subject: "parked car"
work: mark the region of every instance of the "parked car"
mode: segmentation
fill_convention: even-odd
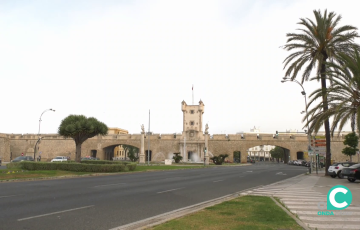
[[[64,156],[59,156],[55,157],[55,158],[50,161],[52,162],[61,162],[68,161],[68,158]]]
[[[34,158],[31,156],[20,156],[11,161],[11,162],[15,162],[30,161],[34,161]]]
[[[0,160],[0,167],[2,162],[0,158]]]
[[[355,182],[357,178],[359,181],[360,177],[360,164],[355,164],[349,167],[344,167],[342,170],[342,172],[343,178],[347,178],[349,182]]]
[[[99,160],[99,158],[96,158],[88,156],[86,157],[81,158],[81,161],[86,160]]]
[[[255,163],[255,160],[251,159],[247,159],[247,163]]]
[[[356,164],[357,163],[349,162],[338,162],[340,163],[335,163],[328,168],[329,175],[333,178],[337,177],[337,176],[342,179],[343,177],[342,171],[344,167],[349,167]]]

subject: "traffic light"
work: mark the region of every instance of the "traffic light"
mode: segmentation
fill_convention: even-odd
[[[205,146],[204,151],[206,154],[207,149]]]
[[[276,131],[276,136],[278,136],[278,131]]]

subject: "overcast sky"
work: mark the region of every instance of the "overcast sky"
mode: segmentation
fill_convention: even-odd
[[[304,110],[304,98],[301,94],[301,87],[294,83],[281,83],[284,73],[282,61],[290,53],[278,47],[286,43],[286,33],[296,32],[300,18],[310,18],[314,20],[313,9],[333,11],[342,15],[341,25],[349,24],[360,28],[358,7],[354,7],[358,1],[305,1],[256,1],[252,0],[216,1],[168,1],[112,1],[108,0],[46,1],[34,1],[0,0],[0,82],[1,110],[0,133],[37,133],[41,113],[51,107],[57,112],[47,112],[42,116],[41,133],[56,133],[61,120],[72,113],[95,117],[109,126],[126,129],[131,133],[140,133],[142,124],[148,129],[150,108],[151,112],[151,131],[155,133],[182,133],[182,118],[181,103],[183,99],[188,104],[192,104],[192,85],[194,85],[194,100],[196,105],[201,98],[205,105],[204,122],[209,124],[209,132],[213,134],[247,132],[255,126],[263,132],[273,133],[277,130],[281,132],[291,129],[302,130],[303,124],[300,112]],[[317,81],[303,83],[308,95],[321,85]],[[351,130],[348,124],[345,130]]]

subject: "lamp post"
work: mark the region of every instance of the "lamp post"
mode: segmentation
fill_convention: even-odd
[[[295,79],[291,80],[290,79],[286,79],[284,78],[281,82],[281,83],[288,82],[294,82],[301,86],[302,90],[301,94],[304,95],[305,103],[305,109],[307,121],[307,125],[308,129],[307,131],[308,139],[308,152],[310,151],[312,152],[311,143],[311,135],[309,127],[308,117],[307,102],[306,97],[306,93],[302,84]],[[311,174],[312,162],[312,155],[313,153],[311,153],[310,157],[311,161],[311,164],[309,168]]]
[[[41,141],[42,137],[39,137],[35,145],[34,150],[34,161],[36,161],[35,157],[36,151],[37,146],[40,141]]]
[[[48,111],[52,111],[55,112],[55,110],[51,108],[49,109],[48,109],[42,112],[42,113],[39,119],[39,125],[38,136],[40,136],[40,129],[41,121],[42,121],[41,118],[44,113]],[[35,161],[36,147],[39,142],[40,142],[41,138],[42,137],[39,137],[39,138],[35,145],[34,150],[34,159]]]
[[[39,119],[39,128],[38,135],[40,135],[40,125],[42,120],[41,119],[42,115],[46,112],[48,111],[52,111],[55,112],[55,109],[54,111],[51,107],[50,109],[48,109],[42,112],[42,113]]]

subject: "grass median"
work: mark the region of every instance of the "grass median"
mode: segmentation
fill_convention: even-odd
[[[53,170],[25,170],[17,168],[12,169],[8,169],[0,170],[0,181],[14,180],[19,179],[29,179],[54,177],[69,176],[77,176],[95,174],[92,172],[75,172],[71,171]],[[186,169],[203,168],[203,166],[177,166],[165,165],[161,166],[157,165],[158,166],[137,165],[134,171],[124,171],[127,172],[147,172],[156,171],[171,170]],[[101,172],[96,172],[97,175],[101,174]],[[125,173],[123,172],[114,172],[117,173]],[[109,172],[105,174],[110,174]]]
[[[303,228],[296,223],[296,221],[289,216],[278,206],[274,202],[271,198],[258,196],[243,196],[205,209],[196,213],[192,214],[176,219],[170,221],[152,228],[150,229],[157,230],[173,229],[175,230],[202,229],[206,230],[239,229],[245,230],[268,229],[276,229],[299,230]]]
[[[69,171],[53,170],[39,170],[31,171],[19,169],[12,169],[10,170],[0,170],[0,180],[4,180],[25,179],[37,178],[52,177],[66,176],[79,175],[83,175],[90,174],[92,173],[86,172],[73,172]]]

